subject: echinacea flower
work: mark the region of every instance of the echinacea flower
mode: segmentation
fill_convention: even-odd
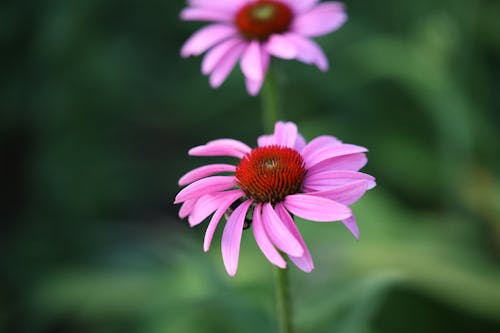
[[[208,251],[217,226],[223,216],[228,216],[222,237],[222,255],[225,267],[229,275],[234,276],[237,269],[241,238],[245,224],[249,221],[257,244],[267,259],[273,264],[283,269],[287,266],[280,251],[288,256],[293,263],[307,273],[314,268],[312,258],[292,216],[319,222],[342,221],[355,237],[359,237],[358,226],[349,206],[356,201],[368,190],[375,186],[375,179],[370,175],[357,171],[367,163],[365,153],[367,149],[356,145],[346,144],[331,136],[320,136],[307,143],[293,122],[276,122],[274,134],[259,136],[258,147],[253,149],[239,141],[231,139],[218,139],[188,150],[191,156],[229,156],[239,159],[238,165],[224,164],[211,164],[194,169],[179,179],[179,186],[187,186],[178,193],[174,203],[183,203],[179,213],[180,218],[188,217],[190,226],[196,226],[213,214],[205,234],[203,250]]]
[[[182,47],[181,54],[184,57],[201,54],[207,51],[202,63],[202,74],[210,76],[209,81],[212,87],[217,88],[223,83],[236,64],[240,60],[241,69],[246,79],[247,92],[255,96],[261,88],[272,56],[284,59],[295,59],[307,64],[314,64],[322,71],[328,70],[328,61],[321,48],[310,38],[331,33],[343,25],[347,18],[343,4],[338,2],[330,2],[318,3],[318,0],[188,0],[188,7],[181,12],[181,19],[191,21],[206,21],[213,22],[192,35]]]

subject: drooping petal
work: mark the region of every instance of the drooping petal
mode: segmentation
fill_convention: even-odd
[[[342,170],[331,170],[333,171],[328,171],[317,173],[310,175],[308,173],[304,179],[303,186],[304,191],[310,192],[315,191],[326,191],[334,189],[336,187],[355,182],[362,180],[367,182],[367,191],[375,186],[375,179],[373,176],[363,173],[354,171]]]
[[[236,38],[230,38],[222,42],[211,49],[207,52],[202,61],[202,74],[206,75],[210,74],[221,60],[226,56],[226,54],[239,45],[243,45],[245,43],[238,37]]]
[[[227,22],[231,22],[233,18],[227,12],[218,10],[213,8],[205,8],[189,7],[182,10],[180,14],[180,19],[188,21],[208,21]]]
[[[231,156],[241,158],[252,150],[252,149],[240,141],[231,139],[219,139],[211,141],[204,145],[195,147],[189,150],[188,154],[192,156]]]
[[[275,265],[281,268],[286,268],[286,262],[276,249],[272,243],[267,235],[263,225],[261,214],[261,205],[259,202],[254,209],[253,214],[253,219],[252,228],[254,235],[256,241],[259,247],[268,260]]]
[[[211,73],[209,80],[210,85],[214,88],[217,88],[222,85],[222,84],[229,75],[236,64],[238,60],[242,54],[245,48],[245,43],[239,43],[229,50],[216,65]]]
[[[222,237],[222,256],[227,273],[231,276],[235,275],[237,270],[240,247],[241,238],[246,214],[253,200],[247,200],[238,206],[231,215],[228,220],[224,229]]]
[[[354,215],[350,217],[342,221],[342,222],[347,229],[353,234],[355,238],[359,240],[359,229],[355,218]]]
[[[271,58],[270,54],[262,47],[259,49],[261,49],[262,65],[264,73],[264,75],[267,71],[268,70]]]
[[[191,200],[186,200],[182,205],[179,211],[179,217],[182,219],[188,216],[191,212],[195,205],[197,200],[195,199]]]
[[[250,94],[248,95],[254,96],[258,95],[259,92],[263,84],[263,81],[254,81],[247,78],[245,78],[245,84],[247,91]]]
[[[226,172],[233,172],[237,169],[234,165],[226,164],[210,164],[212,165],[207,165],[196,168],[190,171],[180,178],[178,182],[179,186],[183,186],[193,182],[200,179],[219,173]]]
[[[218,192],[210,194],[205,195],[199,198],[196,203],[189,217],[188,221],[191,227],[192,227],[200,223],[213,213],[225,202],[230,198],[237,197],[244,197],[244,192],[238,189],[235,190],[233,190],[222,192]]]
[[[215,231],[221,218],[235,201],[241,198],[243,193],[233,192],[235,193],[231,196],[226,197],[226,201],[222,202],[212,217],[210,222],[205,233],[203,248],[206,253],[209,250]]]
[[[285,225],[295,237],[303,247],[304,252],[302,256],[293,256],[289,255],[289,257],[295,265],[305,272],[311,272],[314,268],[314,264],[310,253],[296,225],[292,218],[282,203],[277,203],[275,209],[276,212]]]
[[[287,196],[283,202],[287,210],[302,218],[318,222],[326,222],[337,221],[345,219],[352,215],[350,208],[344,205],[328,199],[316,196],[305,194],[296,194]]]
[[[262,219],[264,225],[264,229],[274,245],[281,250],[286,253],[295,256],[299,256],[303,255],[304,251],[301,245],[298,241],[283,223],[279,217],[274,210],[270,203],[263,204]]]
[[[308,174],[312,175],[316,173],[334,170],[344,170],[357,171],[367,164],[367,156],[363,153],[354,153],[356,154],[351,154],[337,157],[330,159],[325,160],[315,165],[308,169]]]
[[[319,4],[310,10],[297,16],[292,25],[291,30],[302,35],[312,37],[324,35],[333,32],[342,26],[347,19],[343,4],[339,2],[326,2]]]
[[[261,78],[257,80],[251,79],[247,76],[245,76],[245,80],[247,91],[251,96],[256,96],[259,92],[264,82],[267,71],[269,66],[270,60],[270,55],[261,46],[260,48],[261,62],[262,72],[262,76]]]
[[[295,44],[288,40],[287,36],[280,34],[272,34],[269,38],[266,44],[265,43],[265,48],[269,54],[279,58],[286,59],[294,59],[297,54],[297,50]]]
[[[194,55],[194,56],[199,55],[220,42],[231,37],[237,34],[237,29],[233,26],[222,24],[213,24],[205,27],[199,30],[195,33],[186,41],[181,50],[181,56],[186,57]]]
[[[313,64],[317,66],[321,71],[327,71],[329,67],[328,60],[320,46],[315,42],[309,39],[295,33],[289,33],[285,35],[287,36],[288,41],[294,45],[297,51],[295,58],[307,64]]]
[[[197,199],[206,194],[213,193],[230,189],[235,186],[235,176],[213,176],[211,177],[203,178],[189,185],[180,191],[176,197],[174,203],[181,203],[191,199]]]
[[[369,151],[365,148],[360,146],[348,144],[342,144],[336,146],[321,148],[323,149],[318,149],[305,156],[301,154],[303,156],[305,163],[307,169],[311,168],[315,165],[326,160],[337,157],[345,155],[349,155],[359,153],[363,153]]]
[[[260,42],[256,40],[252,40],[247,46],[241,58],[241,69],[243,73],[249,80],[256,81],[263,81],[264,77],[264,70],[263,66]]]
[[[321,197],[329,199],[345,205],[351,205],[363,196],[368,189],[370,182],[365,180],[361,180],[334,187],[333,189],[322,191],[307,192],[307,194]]]

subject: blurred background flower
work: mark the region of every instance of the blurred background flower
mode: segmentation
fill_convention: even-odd
[[[217,249],[201,255],[202,228],[192,230],[177,217],[177,208],[172,205],[180,175],[207,162],[185,157],[189,147],[220,137],[236,137],[248,143],[261,133],[258,99],[248,97],[241,85],[243,75],[237,70],[222,90],[213,91],[199,73],[200,58],[180,59],[178,50],[189,35],[203,24],[180,22],[177,16],[185,5],[183,1],[50,1],[24,2],[8,0],[0,4],[0,38],[2,65],[0,84],[0,166],[2,181],[0,216],[0,332],[272,332],[276,329],[270,267],[248,232],[243,233],[241,260],[245,262],[233,280],[226,275]],[[288,120],[296,121],[307,140],[327,132],[370,149],[370,162],[364,171],[377,177],[378,187],[353,206],[362,234],[358,243],[341,224],[300,224],[301,231],[315,257],[316,269],[310,275],[291,268],[298,332],[500,332],[500,160],[496,143],[500,141],[500,98],[498,94],[500,71],[499,1],[344,1],[351,19],[335,36],[317,39],[331,61],[331,70],[325,73],[296,62],[278,62]]]
[[[181,56],[199,55],[207,51],[202,62],[202,73],[209,76],[210,85],[217,89],[224,81],[238,62],[244,75],[247,91],[252,95],[257,95],[261,88],[267,73],[271,56],[283,59],[295,59],[308,64],[313,64],[323,71],[328,70],[328,60],[321,48],[311,38],[331,33],[341,27],[347,19],[343,4],[339,2],[325,2],[319,3],[315,0],[258,0],[219,1],[207,0],[191,0],[188,7],[181,12],[180,17],[188,21],[208,21],[212,23],[195,32],[186,42],[181,49]]]

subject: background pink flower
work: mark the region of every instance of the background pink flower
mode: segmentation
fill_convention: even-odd
[[[327,34],[339,28],[347,19],[343,4],[338,2],[329,2],[319,3],[315,0],[188,0],[188,7],[181,12],[181,19],[214,22],[199,30],[188,39],[180,51],[183,57],[201,54],[207,51],[202,63],[202,73],[209,76],[210,85],[215,88],[221,85],[239,60],[249,94],[256,95],[261,88],[272,56],[284,59],[295,59],[308,64],[313,64],[323,71],[328,70],[328,61],[320,47],[310,38]]]
[[[180,186],[188,185],[176,196],[175,203],[183,203],[179,213],[180,218],[187,217],[191,226],[196,226],[212,214],[205,236],[204,250],[208,251],[216,227],[226,212],[229,216],[222,235],[222,256],[228,274],[232,276],[236,273],[242,232],[246,221],[251,214],[251,225],[257,244],[270,262],[279,267],[286,268],[286,262],[278,250],[286,254],[303,271],[310,272],[314,267],[310,253],[294,221],[293,216],[319,222],[340,221],[358,238],[359,234],[358,226],[349,206],[356,201],[368,190],[375,186],[375,179],[371,176],[358,171],[366,164],[366,148],[344,143],[331,136],[319,136],[307,144],[294,123],[277,122],[273,135],[264,135],[258,138],[258,147],[253,149],[241,142],[230,139],[219,139],[191,149],[188,154],[195,156],[230,156],[239,159],[238,165],[214,164],[199,167],[185,174],[179,181]]]

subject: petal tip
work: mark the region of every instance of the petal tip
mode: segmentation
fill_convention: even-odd
[[[309,267],[302,270],[306,273],[310,273],[314,270],[314,266]]]
[[[227,273],[230,277],[234,277],[236,275],[237,267],[226,267],[226,271]]]
[[[287,264],[284,260],[283,263],[276,264],[274,265],[282,269],[286,269],[287,268]]]
[[[191,156],[196,156],[198,151],[200,151],[198,150],[204,146],[197,146],[195,147],[194,147],[190,149],[189,148],[188,155]]]

